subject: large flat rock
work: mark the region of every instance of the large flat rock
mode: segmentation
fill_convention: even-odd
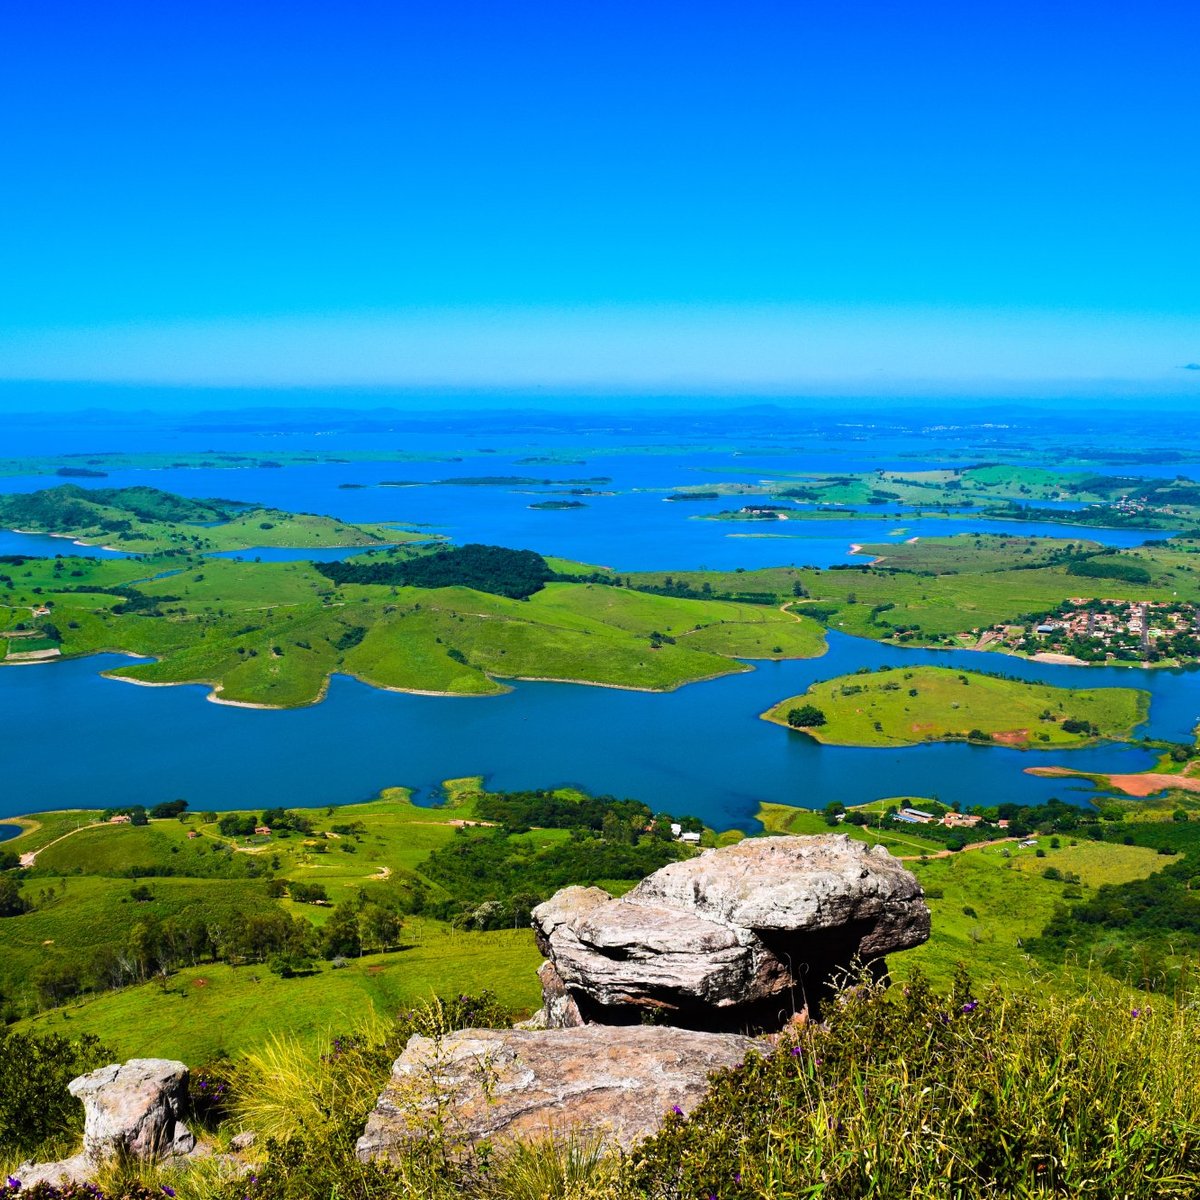
[[[566,888],[533,911],[535,934],[553,967],[554,979],[573,1001],[580,1020],[616,1024],[637,1020],[641,1012],[654,1009],[675,1023],[702,1029],[776,1028],[800,1010],[814,1011],[831,979],[858,961],[872,960],[880,973],[883,955],[921,944],[929,934],[929,914],[916,878],[882,847],[870,848],[841,834],[752,839],[664,867],[617,901],[596,888]],[[548,991],[543,1022],[553,1026],[570,1009]]]
[[[594,1136],[623,1149],[657,1130],[675,1106],[688,1113],[705,1094],[710,1072],[742,1063],[748,1054],[768,1048],[748,1037],[653,1026],[605,1027],[594,1025],[571,1029],[529,1030],[461,1030],[438,1040],[414,1035],[394,1065],[391,1079],[356,1146],[361,1160],[397,1157],[412,1140],[425,1138],[435,1117],[466,1147],[481,1141],[534,1140],[545,1137]]]

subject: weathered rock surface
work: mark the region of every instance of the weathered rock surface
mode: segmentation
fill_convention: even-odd
[[[34,1164],[27,1162],[20,1165],[14,1175],[21,1182],[21,1191],[27,1191],[37,1184],[45,1183],[55,1187],[61,1187],[67,1184],[84,1184],[95,1174],[96,1163],[82,1152],[68,1159],[56,1162]]]
[[[392,1076],[356,1147],[361,1160],[397,1156],[406,1144],[425,1137],[433,1114],[465,1148],[482,1140],[534,1139],[572,1135],[599,1136],[611,1145],[626,1147],[657,1130],[674,1105],[687,1112],[704,1096],[710,1072],[742,1063],[749,1053],[766,1049],[751,1038],[658,1026],[590,1027],[529,1031],[465,1029],[438,1040],[414,1035],[394,1065]]]
[[[191,1154],[196,1148],[196,1139],[183,1121],[188,1105],[188,1068],[181,1062],[159,1059],[130,1059],[127,1063],[105,1066],[69,1082],[68,1091],[82,1101],[85,1111],[83,1149],[69,1159],[50,1163],[23,1163],[16,1173],[25,1189],[43,1181],[51,1184],[84,1183],[93,1178],[98,1166],[116,1157],[146,1160]]]
[[[119,1155],[142,1159],[190,1153],[196,1141],[184,1122],[188,1101],[188,1068],[181,1062],[162,1059],[132,1059],[122,1065],[112,1064],[70,1081],[67,1089],[85,1105],[84,1154],[98,1162]]]
[[[929,937],[929,914],[916,878],[886,851],[837,835],[752,839],[662,868],[617,901],[598,888],[565,888],[533,912],[535,933],[553,968],[553,977],[543,974],[545,1025],[570,1024],[569,997],[582,1020],[616,1024],[637,1020],[645,1010],[659,1010],[673,1023],[701,1028],[778,1027],[794,1013],[817,1005],[830,977],[856,960],[881,960],[885,954],[919,945]]]

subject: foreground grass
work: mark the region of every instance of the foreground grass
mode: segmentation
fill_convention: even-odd
[[[791,709],[812,704],[825,715],[826,724],[804,728],[807,735],[824,744],[881,747],[965,738],[976,731],[1001,744],[1021,748],[1069,748],[1089,744],[1099,738],[1124,739],[1147,717],[1149,700],[1145,692],[1128,688],[1071,689],[940,667],[916,667],[847,675],[813,684],[803,695],[787,698],[763,715],[766,720],[786,726]],[[1084,722],[1099,732],[1070,731],[1062,726],[1069,719]]]
[[[979,989],[961,970],[944,990],[919,977],[887,990],[861,983],[817,1025],[795,1028],[735,1069],[714,1075],[707,1097],[690,1111],[665,1115],[661,1131],[624,1154],[603,1153],[596,1141],[560,1128],[556,1141],[471,1145],[442,1106],[429,1105],[426,1130],[389,1166],[358,1162],[354,1143],[399,1047],[414,1032],[436,1037],[457,1027],[506,1023],[510,1016],[492,1004],[458,998],[405,1013],[397,1024],[366,1021],[349,1038],[308,1048],[286,1035],[231,1064],[232,1110],[216,1141],[243,1127],[263,1132],[253,1169],[211,1159],[175,1171],[111,1172],[101,1182],[108,1200],[161,1194],[164,1183],[185,1200],[311,1200],[410,1200],[713,1200],[965,1200],[1054,1196],[1079,1200],[1189,1200],[1200,1191],[1200,1011],[1191,992],[1132,1008],[1122,990],[1099,978],[1087,992],[1067,997],[1038,991]]]

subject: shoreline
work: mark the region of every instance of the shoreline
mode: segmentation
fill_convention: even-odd
[[[1107,787],[1131,797],[1142,799],[1170,790],[1179,790],[1200,794],[1200,778],[1153,771],[1109,774],[1077,771],[1070,767],[1054,766],[1024,768],[1025,773],[1044,778],[1072,778],[1088,780],[1097,788]]]

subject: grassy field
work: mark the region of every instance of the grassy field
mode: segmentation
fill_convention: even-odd
[[[1048,866],[1080,877],[1077,889],[1087,899],[1100,885],[1147,877],[1163,865],[1164,859],[1149,848],[1086,841],[1073,845],[1064,838],[1060,849],[1053,849],[1049,838],[1038,841],[1046,857],[1038,858],[1036,848],[1022,849],[1007,845],[971,849],[943,858],[908,863],[926,892],[933,919],[929,943],[889,960],[894,973],[901,979],[918,967],[939,983],[949,982],[958,963],[966,964],[976,979],[1016,984],[1046,975],[1046,967],[1033,961],[1021,944],[1038,935],[1058,904],[1071,903],[1063,894],[1071,885],[1041,876]],[[1086,970],[1060,972],[1043,987],[1086,987]]]
[[[895,978],[905,979],[918,967],[939,985],[948,985],[958,964],[966,964],[976,981],[1022,985],[1047,970],[1024,951],[1021,943],[1038,935],[1057,906],[1090,897],[1099,886],[1148,877],[1167,861],[1152,848],[1043,836],[1034,847],[1022,848],[1013,843],[972,847],[946,855],[944,842],[921,837],[918,826],[911,831],[879,830],[846,823],[830,827],[819,812],[764,803],[757,814],[768,833],[843,834],[870,845],[883,845],[915,873],[926,893],[933,918],[931,938],[923,947],[893,956],[888,962]],[[1064,971],[1043,986],[1086,987],[1086,972]],[[921,806],[921,798],[895,797],[866,806],[871,810],[893,804]],[[1049,866],[1080,880],[1075,886],[1042,875]]]
[[[519,1011],[531,1012],[541,1000],[536,970],[542,960],[529,930],[461,934],[444,925],[410,917],[405,926],[405,948],[393,953],[371,955],[336,970],[322,963],[313,974],[283,980],[262,967],[210,964],[177,972],[163,984],[152,982],[104,994],[24,1020],[19,1028],[41,1033],[56,1032],[72,1037],[93,1032],[121,1058],[149,1053],[197,1064],[260,1046],[275,1034],[292,1034],[315,1048],[327,1035],[352,1030],[371,1008],[384,1017],[431,996],[491,990]]]
[[[428,588],[351,584],[338,588],[309,562],[258,563],[188,557],[147,562],[32,558],[7,569],[13,586],[0,593],[0,629],[36,624],[33,607],[52,604],[52,622],[66,657],[115,649],[158,661],[116,668],[113,676],[151,683],[208,683],[226,700],[287,708],[319,701],[331,673],[344,672],[374,685],[409,690],[471,695],[501,693],[507,678],[550,678],[660,691],[745,668],[733,658],[810,657],[825,650],[819,623],[776,608],[714,600],[678,599],[596,584],[551,583],[525,602],[461,587]],[[132,587],[143,599],[133,611],[114,612],[126,598],[98,589]]]
[[[268,508],[231,508],[219,501],[189,500],[149,488],[87,490],[70,484],[35,493],[0,495],[0,524],[28,532],[54,534],[89,545],[108,545],[137,555],[183,550],[189,553],[247,550],[256,547],[322,548],[361,547],[427,539],[427,535],[398,531],[386,525],[351,525],[330,517],[290,513]]]
[[[938,667],[915,667],[909,671],[897,668],[844,676],[813,684],[804,695],[787,698],[764,714],[764,719],[787,727],[789,711],[804,705],[814,705],[826,718],[826,724],[807,728],[803,732],[826,745],[893,746],[963,738],[977,730],[995,743],[1022,748],[1068,748],[1089,744],[1099,737],[1114,739],[1127,738],[1148,713],[1148,695],[1135,689],[1069,689]],[[1097,731],[1070,732],[1062,726],[1066,720],[1084,721]]]

